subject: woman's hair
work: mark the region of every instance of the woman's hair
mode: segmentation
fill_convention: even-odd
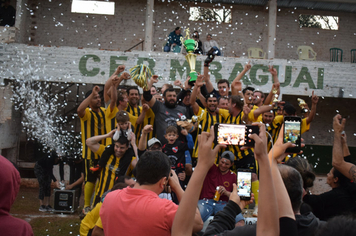
[[[339,171],[335,168],[333,168],[333,174],[335,179],[337,176],[338,180],[337,183],[338,183],[340,187],[344,187],[345,188],[351,184],[350,180]]]
[[[298,156],[294,158],[290,158],[285,164],[294,168],[301,174],[303,181],[303,188],[306,189],[312,187],[315,179],[315,174],[311,165],[307,160]]]

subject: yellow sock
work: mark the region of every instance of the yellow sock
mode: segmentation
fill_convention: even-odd
[[[94,185],[95,187],[94,183],[90,182],[86,182],[85,184],[84,191],[84,208],[90,206],[90,203],[92,195],[94,190]]]
[[[252,191],[254,194],[255,205],[258,205],[259,187],[259,182],[258,180],[253,182],[252,183]]]

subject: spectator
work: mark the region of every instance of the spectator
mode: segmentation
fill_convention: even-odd
[[[124,232],[125,235],[170,235],[173,222],[178,206],[174,203],[166,199],[159,199],[158,194],[162,192],[167,182],[176,194],[179,200],[182,198],[184,192],[180,186],[177,176],[174,171],[170,171],[170,166],[169,160],[165,154],[159,151],[151,151],[143,153],[137,164],[137,182],[133,188],[126,188],[122,190],[118,190],[110,193],[106,196],[100,212],[100,216],[102,221],[104,231],[106,236],[116,235],[120,232]],[[193,231],[197,232],[201,230],[203,225],[197,208],[194,219],[194,227]],[[131,224],[135,222],[134,226]]]
[[[198,43],[198,47],[197,48],[194,52],[194,54],[198,54],[202,55],[203,54],[203,50],[202,47],[203,47],[202,43],[199,38],[199,34],[198,31],[194,31],[193,35],[193,39]]]
[[[20,188],[20,184],[21,180],[19,172],[16,169],[13,164],[4,157],[0,155],[0,165],[2,169],[0,172],[0,229],[1,235],[12,236],[33,236],[33,232],[31,227],[29,223],[24,220],[20,219],[14,217],[9,214],[10,209],[14,202]]]
[[[348,216],[337,216],[328,221],[326,225],[321,229],[317,232],[316,236],[329,236],[340,235],[345,236],[352,235],[356,235],[356,230],[355,226],[356,224],[356,220],[354,217]]]
[[[182,37],[181,33],[181,29],[180,27],[176,27],[175,30],[170,33],[168,37],[168,41],[165,47],[164,46],[164,51],[167,52],[169,52],[172,48],[172,52],[180,52],[181,50],[181,46],[182,44],[180,38]]]
[[[123,178],[120,177],[115,183],[115,184],[111,190],[109,190],[105,193],[103,195],[100,202],[94,207],[92,211],[89,212],[81,222],[80,227],[80,235],[83,236],[90,236],[95,226],[102,223],[98,223],[99,218],[100,218],[99,214],[102,204],[107,193],[118,189],[122,189],[128,186],[130,186],[128,183],[136,182],[130,178],[126,176],[122,176]],[[101,229],[102,231],[102,227],[98,227]]]
[[[292,201],[296,210],[300,206],[302,193],[300,174],[299,176],[296,170],[295,172],[299,177],[299,181],[294,178],[289,186],[293,188],[299,183],[299,187],[296,187],[293,197],[289,198],[287,190],[284,184],[276,162],[286,157],[285,149],[294,145],[290,143],[283,143],[283,134],[280,133],[278,140],[266,159],[267,149],[267,139],[265,133],[265,128],[264,124],[259,124],[260,128],[260,135],[252,134],[251,138],[255,140],[255,155],[260,165],[260,207],[260,211],[258,217],[258,227],[254,226],[247,226],[234,228],[234,223],[233,218],[237,213],[241,212],[241,208],[230,201],[223,211],[219,212],[212,222],[209,225],[204,235],[282,235],[294,236],[298,235],[297,225],[291,202]],[[276,204],[274,210],[271,204]],[[270,163],[268,165],[268,158]],[[228,229],[230,231],[223,231]],[[271,171],[268,171],[269,167]],[[277,217],[279,218],[279,224]]]
[[[55,182],[56,187],[59,188],[59,183],[53,174],[53,166],[59,163],[59,157],[55,151],[51,151],[45,150],[41,144],[37,144],[35,152],[35,155],[41,158],[35,163],[34,171],[39,183],[39,192],[40,206],[39,211],[44,212],[49,211],[53,211],[53,208],[49,205],[50,201],[51,189],[51,181]],[[63,174],[60,178],[63,179]]]
[[[221,154],[218,166],[214,164],[210,168],[204,181],[199,200],[198,205],[199,210],[203,221],[206,221],[210,216],[215,214],[223,209],[226,205],[233,189],[233,184],[236,184],[237,178],[236,174],[229,170],[233,163],[235,158],[232,152],[226,151]],[[244,219],[240,213],[235,219],[236,223]],[[216,191],[218,191],[220,195],[219,199],[216,195]]]
[[[326,192],[319,195],[310,194],[310,191],[304,196],[303,201],[311,206],[313,212],[316,216],[322,220],[327,220],[334,216],[350,213],[355,208],[356,192],[356,183],[351,183],[349,179],[343,175],[336,169],[333,167],[327,175],[327,183],[333,190]]]
[[[204,47],[203,49],[205,53],[206,53],[213,48],[213,49],[218,52],[214,53],[218,56],[221,56],[221,52],[219,48],[219,46],[215,40],[212,40],[212,35],[210,34],[208,34],[205,42],[204,43]]]

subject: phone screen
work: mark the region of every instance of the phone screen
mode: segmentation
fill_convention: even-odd
[[[285,124],[284,139],[284,143],[289,142],[300,145],[299,144],[298,142],[300,139],[301,132],[300,127],[300,121],[294,120],[285,120]]]
[[[241,145],[241,146],[245,145],[245,125],[227,124],[218,124],[217,137],[217,141],[219,144],[230,145]]]
[[[238,194],[240,197],[249,198],[251,197],[251,184],[252,172],[244,171],[238,171],[237,179],[238,189]]]

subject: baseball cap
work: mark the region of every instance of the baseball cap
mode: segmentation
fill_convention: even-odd
[[[234,154],[230,151],[224,151],[221,156],[223,158],[229,159],[232,163],[234,162],[235,158]]]
[[[148,142],[148,148],[151,148],[155,143],[159,143],[160,146],[162,146],[161,142],[156,138],[151,138]]]

